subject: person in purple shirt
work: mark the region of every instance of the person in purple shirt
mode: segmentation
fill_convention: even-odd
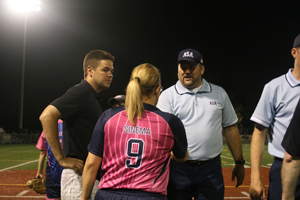
[[[126,90],[126,97],[125,106],[120,106],[115,108],[109,109],[102,114],[95,127],[91,141],[88,147],[89,152],[83,172],[82,189],[82,200],[88,199],[93,184],[97,174],[98,169],[101,163],[104,174],[100,181],[95,199],[131,199],[133,200],[142,198],[155,200],[166,199],[169,176],[169,167],[171,158],[179,162],[183,162],[188,158],[187,141],[184,127],[180,119],[171,114],[160,111],[156,106],[160,93],[161,86],[160,73],[158,69],[152,65],[147,63],[137,66],[133,71],[129,83]]]

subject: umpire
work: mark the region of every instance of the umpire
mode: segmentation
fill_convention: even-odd
[[[178,199],[182,200],[195,198],[196,199],[224,199],[224,185],[221,164],[220,154],[223,149],[222,128],[230,150],[236,163],[232,173],[232,182],[237,176],[237,187],[243,183],[245,173],[241,142],[238,130],[236,124],[238,120],[229,98],[226,93],[221,87],[208,83],[202,76],[205,70],[202,55],[197,51],[193,49],[187,49],[180,52],[178,56],[178,77],[179,81],[174,85],[163,92],[160,97],[157,107],[163,111],[173,114],[181,119],[186,130],[188,145],[188,149],[190,153],[187,161],[183,163],[178,163],[171,160],[170,179],[168,189],[168,199]]]

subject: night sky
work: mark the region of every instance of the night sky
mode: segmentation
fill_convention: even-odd
[[[83,77],[82,63],[85,55],[91,50],[100,49],[110,52],[115,58],[114,66],[115,70],[113,81],[110,88],[101,92],[103,107],[107,107],[107,100],[118,94],[124,94],[132,69],[137,65],[148,62],[154,65],[161,71],[162,79],[162,86],[166,89],[177,82],[177,56],[180,51],[187,48],[193,48],[199,51],[204,57],[205,72],[204,77],[207,81],[223,87],[230,97],[234,107],[242,106],[243,126],[248,127],[253,126],[249,119],[259,99],[264,85],[272,79],[286,73],[289,68],[293,68],[294,61],[291,52],[294,39],[300,32],[300,1],[280,1],[254,3],[254,1],[214,1],[147,1],[129,0],[125,1],[81,0],[41,0],[41,12],[28,12],[27,27],[25,77],[23,128],[31,130],[42,130],[39,117],[46,106],[61,95],[70,87],[80,82]],[[24,13],[19,13],[9,8],[6,0],[0,0],[0,124],[5,130],[18,129],[19,121],[21,78],[24,26]]]

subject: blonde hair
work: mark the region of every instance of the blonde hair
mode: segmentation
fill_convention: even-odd
[[[152,92],[161,84],[160,73],[158,69],[154,66],[148,63],[147,63],[136,66],[132,72],[130,80],[127,86],[126,92],[125,109],[127,113],[127,116],[130,122],[135,127],[134,120],[136,116],[139,120],[142,116],[144,111],[143,101],[143,98],[145,98],[149,97]]]

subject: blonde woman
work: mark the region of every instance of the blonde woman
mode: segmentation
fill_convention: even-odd
[[[184,162],[188,156],[186,134],[182,123],[176,116],[160,111],[156,106],[160,94],[161,84],[160,73],[157,68],[150,64],[145,63],[138,66],[132,72],[131,77],[126,90],[126,98],[125,105],[105,111],[99,119],[95,127],[91,141],[88,147],[89,153],[84,167],[82,187],[83,191],[82,195],[82,199],[88,199],[91,190],[99,167],[102,161],[102,169],[105,173],[100,181],[95,199],[129,199],[133,200],[142,198],[155,200],[166,199],[167,192],[166,190],[169,178],[169,170],[170,158],[180,162]]]

